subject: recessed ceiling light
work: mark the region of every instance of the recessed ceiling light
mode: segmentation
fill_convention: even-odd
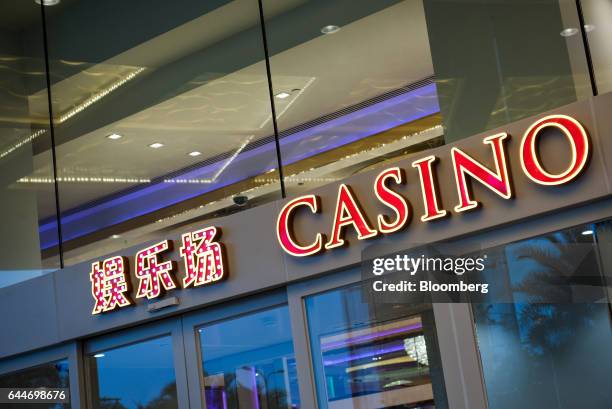
[[[591,229],[587,230],[586,230],[581,233],[581,234],[586,236],[588,235],[592,235],[594,233],[593,230],[589,230]]]
[[[560,34],[563,37],[569,37],[574,35],[578,33],[578,30],[579,29],[571,27],[573,28],[567,28],[561,31]]]
[[[41,2],[44,6],[52,6],[56,5],[60,3],[60,0],[34,0],[36,4],[39,4],[40,6]]]
[[[275,95],[275,97],[279,99],[284,99],[290,96],[290,94],[286,92],[281,92]]]
[[[339,30],[340,32],[340,27],[335,25],[329,25],[322,27],[320,31],[324,34],[333,34],[338,32]]]
[[[105,356],[105,354],[103,353],[98,353],[92,356],[95,358],[101,358]]]
[[[164,146],[164,144],[157,142],[150,144],[149,147],[155,149],[156,149],[160,148]]]
[[[119,239],[121,236],[118,234],[114,234],[110,237],[113,239]]]
[[[117,140],[122,138],[123,136],[121,134],[113,133],[108,135],[107,134],[107,138],[113,140]]]
[[[586,32],[591,32],[595,30],[595,25],[590,24],[586,24],[585,23],[584,28]]]
[[[193,157],[200,156],[201,154],[201,152],[197,151],[193,151],[188,154],[188,155]]]

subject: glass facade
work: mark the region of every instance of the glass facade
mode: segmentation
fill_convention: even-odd
[[[58,245],[59,241],[54,183],[55,176],[52,147],[52,129],[50,125],[50,118],[41,9],[39,5],[16,1],[2,3],[0,9],[0,70],[0,238],[0,286],[6,286],[60,268]],[[40,179],[51,183],[27,183],[30,178]],[[41,246],[44,235],[50,238],[48,246]]]
[[[593,82],[600,93],[608,91],[607,27],[606,0],[583,0],[580,7],[570,0],[487,2],[422,0],[294,1],[262,0],[150,2],[66,0],[57,2],[9,1],[0,6],[6,9],[0,53],[3,114],[0,162],[3,213],[0,285],[4,286],[146,241],[190,223],[235,212],[343,178],[406,156],[594,95]]]
[[[612,54],[609,49],[611,4],[609,0],[516,0],[503,2],[428,0],[132,0],[6,0],[0,6],[0,288],[147,241],[187,231],[192,223],[232,214],[407,158],[414,154],[612,90]],[[79,354],[77,358],[52,362],[17,371],[1,368],[0,387],[70,387],[68,374],[78,370],[86,408],[101,409],[341,409],[374,408],[421,409],[453,407],[443,354],[460,355],[461,351],[444,351],[437,334],[455,323],[436,321],[435,306],[427,303],[376,303],[364,284],[353,281],[294,296],[286,306],[249,306],[246,312],[189,327],[176,310],[164,320],[179,324],[171,335],[149,334],[136,342]],[[583,225],[487,249],[490,258],[483,276],[493,285],[484,301],[470,304],[472,316],[465,319],[479,365],[475,382],[482,382],[487,408],[608,408],[612,399],[608,381],[612,368],[609,283],[612,278],[612,222]],[[112,329],[159,318],[141,316],[129,318],[95,317]],[[80,352],[82,340],[66,339],[59,332],[53,342],[65,341]],[[71,404],[21,404],[17,407],[70,408]],[[185,296],[182,312],[202,304]],[[289,283],[287,293],[305,283]],[[303,330],[304,340],[292,338]]]

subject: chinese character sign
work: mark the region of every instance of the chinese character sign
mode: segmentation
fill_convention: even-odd
[[[166,240],[148,247],[138,252],[136,256],[136,277],[140,280],[137,293],[136,298],[146,297],[150,299],[158,297],[162,292],[162,288],[166,290],[176,289],[176,285],[170,273],[175,269],[172,261],[168,261],[161,263],[159,261],[159,254],[170,249],[172,243],[168,240]]]
[[[183,281],[183,287],[195,286],[199,286],[222,280],[225,276],[223,254],[223,249],[221,243],[215,241],[219,229],[215,227],[209,227],[194,232],[188,233],[182,235],[182,245],[180,249],[180,253],[183,258],[185,266],[185,277]]]
[[[132,304],[126,293],[130,289],[125,275],[128,263],[124,257],[117,256],[105,260],[102,262],[94,262],[91,267],[90,277],[92,285],[92,292],[95,302],[94,308],[92,314],[110,311],[118,307],[122,307]]]
[[[183,234],[181,240],[180,255],[183,259],[185,270],[182,282],[184,288],[201,286],[223,280],[227,275],[224,263],[224,249],[222,243],[217,241],[220,231],[217,227],[208,227],[192,232]],[[92,263],[90,272],[91,290],[94,301],[93,314],[95,315],[133,304],[128,295],[129,287],[129,267],[127,259],[121,256],[116,256],[100,262]],[[155,299],[160,296],[166,291],[177,289],[177,282],[174,276],[177,272],[176,263],[170,260],[163,261],[164,255],[172,251],[173,241],[165,240],[138,251],[135,256],[135,276],[138,280],[138,284],[135,298]]]

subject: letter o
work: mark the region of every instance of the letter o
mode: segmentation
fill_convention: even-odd
[[[536,183],[542,185],[561,185],[569,182],[578,176],[584,168],[588,160],[590,151],[590,144],[588,135],[586,131],[578,121],[571,117],[563,115],[550,115],[539,120],[529,127],[524,136],[521,142],[520,153],[520,160],[522,168],[526,176]],[[572,151],[572,159],[570,164],[565,171],[558,174],[552,174],[546,171],[543,167],[538,156],[537,141],[541,131],[548,127],[556,127],[564,134],[570,143]]]

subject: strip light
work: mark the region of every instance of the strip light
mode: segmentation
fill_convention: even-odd
[[[122,86],[129,81],[145,70],[145,67],[140,67],[120,80],[114,83],[105,89],[92,96],[88,98],[84,101],[71,110],[61,115],[57,120],[60,124],[66,121],[84,110],[117,89]]]
[[[135,178],[128,178],[86,177],[82,177],[58,177],[56,182],[73,183],[149,183],[152,181],[149,179]],[[23,177],[16,181],[19,183],[36,183],[41,184],[46,183],[50,184],[55,182],[55,178],[33,178]]]
[[[145,67],[140,67],[120,80],[110,85],[109,87],[90,97],[69,111],[59,117],[56,121],[60,124],[71,118],[117,89],[132,79],[145,70]],[[4,152],[0,153],[0,159],[5,157],[25,145],[31,142],[47,132],[47,129],[39,129],[21,141],[5,150]]]
[[[34,140],[47,132],[47,129],[39,129],[26,138],[14,145],[9,148],[5,151],[1,153],[0,154],[0,159],[1,159],[28,143],[32,142]]]

